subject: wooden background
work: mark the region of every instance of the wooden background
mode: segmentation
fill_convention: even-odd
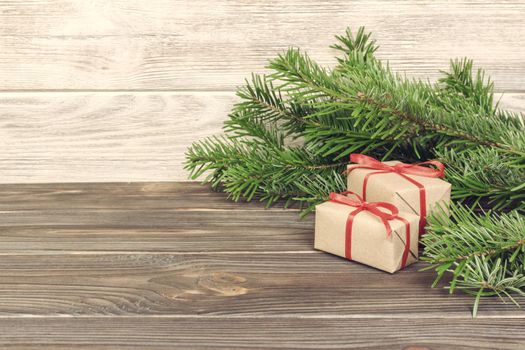
[[[516,109],[525,109],[525,1],[499,1],[487,0],[459,1],[413,0],[407,1],[335,0],[331,1],[291,0],[282,1],[254,0],[0,0],[0,182],[155,181],[185,180],[186,174],[182,168],[185,149],[193,140],[220,132],[221,124],[235,99],[233,90],[253,71],[263,71],[267,60],[290,45],[302,47],[323,64],[333,64],[333,52],[328,47],[333,41],[333,35],[363,25],[372,30],[381,46],[379,56],[389,60],[393,67],[412,76],[429,76],[434,80],[439,69],[446,69],[450,58],[468,56],[487,69],[496,82],[498,91],[504,92],[503,105]]]

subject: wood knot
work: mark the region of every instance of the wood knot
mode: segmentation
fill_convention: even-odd
[[[212,291],[216,292],[223,296],[234,296],[243,295],[247,293],[248,289],[241,286],[239,284],[246,282],[246,278],[232,274],[228,273],[220,272],[215,272],[210,275],[204,276],[200,278],[198,283],[200,286]]]

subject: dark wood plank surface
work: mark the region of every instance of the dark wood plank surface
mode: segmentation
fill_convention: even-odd
[[[313,238],[311,224],[304,227],[281,227],[277,229],[273,226],[251,225],[216,226],[212,224],[201,224],[191,227],[128,227],[116,226],[113,222],[112,226],[105,227],[97,226],[31,226],[9,227],[9,229],[0,229],[0,255],[5,254],[56,253],[82,250],[84,252],[151,252],[190,253],[275,252],[292,251],[290,252],[312,253]],[[291,222],[296,219],[296,214],[290,217]]]
[[[452,296],[442,288],[429,289],[434,276],[431,272],[417,271],[425,265],[419,263],[393,275],[313,250],[313,216],[300,221],[297,209],[284,209],[279,205],[267,210],[259,203],[232,203],[226,196],[193,183],[0,185],[0,349],[69,349],[74,347],[100,349],[210,349],[214,348],[333,349],[525,349],[525,312],[491,298],[483,300],[477,320],[470,317],[472,299],[460,294]]]
[[[88,183],[32,184],[0,185],[0,211],[29,210],[98,209],[108,210],[113,209],[140,210],[145,209],[149,211],[162,209],[173,210],[190,209],[194,211],[201,209],[210,211],[214,209],[256,210],[263,211],[282,209],[283,206],[278,203],[270,208],[266,208],[256,201],[246,202],[241,200],[237,203],[225,200],[227,196],[223,193],[212,191],[210,187],[196,182],[160,182],[156,183]],[[299,209],[289,208],[288,212]]]
[[[211,253],[191,254],[166,253],[162,254],[88,254],[6,255],[0,256],[0,269],[2,276],[0,287],[0,316],[91,315],[172,315],[176,316],[209,315],[245,316],[392,317],[469,317],[472,299],[464,295],[451,296],[442,288],[429,289],[433,275],[429,272],[418,272],[419,265],[412,266],[394,275],[380,272],[372,268],[319,252],[305,253],[282,253],[265,254],[253,253],[215,254]],[[488,299],[482,305],[479,317],[513,317],[525,322],[523,311],[511,305],[504,305],[496,299]]]
[[[24,318],[0,320],[0,329],[3,333],[0,339],[0,345],[10,344],[9,349],[58,349],[62,350],[75,348],[104,350],[129,349],[316,349],[422,350],[522,350],[525,339],[522,323],[512,319],[485,319],[455,318],[445,320],[441,318],[422,319],[406,318],[298,318],[278,317],[262,318],[254,317],[240,318],[218,317],[213,318],[195,317],[182,318],[170,317],[152,317],[148,318],[126,317],[116,318],[106,317],[84,318],[58,318]]]

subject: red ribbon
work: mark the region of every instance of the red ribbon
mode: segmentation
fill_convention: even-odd
[[[329,196],[331,202],[351,206],[357,208],[348,215],[346,224],[345,235],[345,257],[350,260],[352,259],[351,246],[352,248],[352,237],[353,221],[356,215],[363,211],[367,211],[378,217],[383,223],[386,229],[386,233],[387,237],[391,237],[392,231],[389,221],[396,219],[402,221],[406,227],[406,236],[405,247],[402,258],[401,268],[405,268],[410,248],[410,223],[405,219],[399,216],[398,208],[394,204],[383,202],[375,202],[371,203],[365,202],[361,196],[351,191],[347,191],[340,194],[332,192]],[[346,196],[346,194],[353,194],[358,200],[354,200]],[[387,209],[390,213],[381,210],[380,208]]]
[[[413,184],[419,189],[420,205],[420,215],[419,230],[420,234],[423,234],[426,224],[426,192],[424,186],[419,182],[406,175],[412,175],[436,178],[444,178],[444,165],[440,162],[435,160],[412,164],[399,163],[392,166],[381,162],[375,158],[361,154],[350,154],[350,160],[356,165],[350,165],[347,171],[349,172],[357,168],[375,169],[379,171],[366,174],[363,183],[363,200],[366,200],[366,190],[368,182],[370,176],[377,174],[390,173],[396,173]],[[420,166],[423,165],[432,165],[438,168],[436,169]]]

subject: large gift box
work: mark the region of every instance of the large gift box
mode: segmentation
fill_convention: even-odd
[[[446,214],[450,202],[451,184],[441,179],[444,175],[444,165],[437,161],[431,161],[415,164],[407,164],[397,161],[381,162],[371,157],[360,154],[352,154],[350,160],[355,163],[348,166],[348,190],[356,192],[367,201],[385,201],[393,204],[402,212],[409,212],[420,216],[420,234],[423,234],[427,216],[438,210]],[[436,169],[428,167],[421,165],[434,165]]]
[[[316,206],[314,248],[374,267],[378,269],[393,273],[416,261],[418,256],[418,228],[419,216],[409,213],[400,213],[395,206],[389,203],[366,203],[358,196],[349,197],[345,195],[351,191],[341,194],[331,193],[329,201]]]

